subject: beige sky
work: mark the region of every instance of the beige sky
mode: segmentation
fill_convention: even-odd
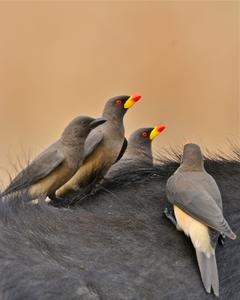
[[[171,145],[178,145],[189,139],[212,149],[224,148],[228,138],[234,141],[238,139],[240,132],[239,105],[239,1],[234,1],[198,1],[191,2],[175,1],[91,2],[22,2],[0,2],[0,140],[0,174],[2,178],[6,175],[4,168],[9,169],[9,161],[16,161],[16,156],[22,157],[23,153],[37,153],[58,137],[66,124],[76,115],[99,115],[106,100],[113,95],[139,93],[143,95],[143,100],[130,110],[125,117],[126,135],[139,127],[155,125],[160,122],[167,124],[167,129],[154,143],[155,149]]]

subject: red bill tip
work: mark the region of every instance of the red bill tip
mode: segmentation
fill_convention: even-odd
[[[133,94],[132,99],[135,103],[136,102],[140,100],[142,96],[140,95],[136,95],[138,94],[134,95]]]
[[[163,131],[166,127],[166,126],[162,124],[157,126],[156,127],[156,128],[159,133]]]

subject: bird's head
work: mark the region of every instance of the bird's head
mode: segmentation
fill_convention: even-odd
[[[132,144],[143,145],[150,144],[154,138],[158,136],[166,127],[165,125],[161,124],[154,127],[146,128],[141,128],[137,130],[130,136],[129,140],[129,144],[134,143]]]
[[[62,137],[63,140],[70,143],[72,141],[77,143],[80,139],[84,139],[85,140],[91,130],[102,124],[107,121],[106,120],[106,119],[102,117],[98,118],[94,118],[86,116],[79,116],[75,118],[68,124],[68,125],[63,132]]]
[[[187,142],[184,146],[182,159],[182,163],[183,167],[189,170],[199,170],[203,168],[203,157],[200,146],[196,144],[189,142]]]
[[[103,117],[106,117],[108,121],[109,120],[122,120],[127,110],[131,107],[142,98],[141,97],[140,95],[135,95],[129,96],[123,95],[121,96],[117,96],[110,98],[107,102],[104,107],[103,113]]]

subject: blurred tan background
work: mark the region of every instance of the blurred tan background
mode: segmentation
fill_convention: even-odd
[[[34,155],[58,138],[65,125],[76,115],[83,114],[96,116],[100,114],[105,101],[112,95],[139,93],[143,95],[143,100],[136,105],[126,114],[125,121],[127,137],[134,129],[144,126],[150,126],[163,121],[167,126],[167,130],[154,142],[154,149],[182,144],[186,139],[194,141],[213,150],[224,149],[228,139],[235,141],[240,135],[239,62],[239,1],[233,1],[193,1],[183,2],[163,1],[81,2],[0,2],[0,175],[3,181],[6,177],[6,169],[12,170],[11,163],[16,161],[17,157],[24,161],[26,157]]]

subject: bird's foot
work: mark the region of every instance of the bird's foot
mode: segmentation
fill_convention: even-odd
[[[51,202],[52,201],[51,198],[47,196],[44,201],[47,203]]]
[[[222,246],[224,246],[225,240],[225,235],[224,234],[220,234],[219,238],[218,239],[218,243]]]
[[[101,183],[97,183],[92,189],[90,193],[91,197],[92,196],[100,190],[101,190],[102,186],[102,184]]]
[[[173,216],[173,212],[171,211],[166,207],[164,210],[164,214],[167,219],[171,221],[172,224],[176,227],[177,227],[177,222],[174,215]]]
[[[77,192],[81,189],[80,188],[77,184],[71,187],[72,191]]]
[[[54,201],[59,201],[59,202],[64,200],[64,198],[57,196],[56,195],[55,193],[53,194],[48,195],[46,199],[50,199],[48,201],[44,200],[47,202]]]

